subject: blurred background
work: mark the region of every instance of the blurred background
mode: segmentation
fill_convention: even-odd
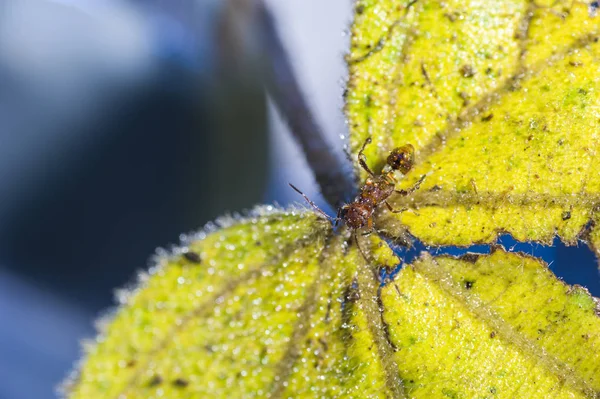
[[[248,0],[71,0],[0,0],[0,399],[55,398],[55,388],[80,356],[79,341],[94,336],[93,322],[113,305],[113,290],[133,282],[137,270],[144,269],[155,248],[178,243],[180,233],[191,232],[221,214],[251,208],[254,204],[278,202],[283,205],[302,200],[286,184],[291,181],[324,207],[304,158],[264,89],[264,61],[250,4]],[[342,92],[346,72],[343,60],[353,0],[267,0],[304,94],[338,156],[343,157],[341,136],[346,132],[342,110]],[[556,249],[524,244],[515,248],[544,257],[566,281],[587,286],[596,295],[600,295],[600,284],[593,254],[585,247],[566,248],[558,243]]]

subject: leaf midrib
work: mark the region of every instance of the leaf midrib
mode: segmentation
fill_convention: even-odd
[[[359,303],[365,315],[372,339],[377,350],[379,360],[382,364],[382,368],[385,374],[385,382],[388,389],[394,399],[402,399],[407,398],[403,383],[398,374],[399,369],[393,357],[393,348],[391,343],[386,335],[386,329],[383,323],[382,313],[377,300],[379,297],[379,282],[375,277],[375,271],[372,265],[363,258],[361,253],[357,273],[360,296]]]
[[[499,103],[507,94],[511,93],[511,88],[523,83],[537,76],[563,59],[573,51],[584,47],[598,39],[599,35],[597,29],[596,32],[584,34],[575,39],[571,45],[565,47],[543,60],[538,62],[529,68],[523,67],[510,77],[506,79],[502,85],[493,91],[485,93],[478,102],[468,107],[455,118],[447,124],[446,128],[431,138],[428,144],[416,151],[415,158],[415,164],[420,164],[430,157],[444,148],[447,141],[461,134],[464,130],[464,128],[470,126],[481,114],[486,112],[493,106]],[[525,51],[528,51],[525,45]]]
[[[476,295],[468,292],[456,284],[451,275],[438,263],[438,259],[427,254],[424,259],[412,265],[415,271],[433,283],[452,298],[462,304],[472,315],[490,328],[498,337],[509,345],[517,347],[520,352],[534,359],[550,373],[571,388],[593,398],[600,396],[600,392],[596,391],[589,383],[578,375],[573,368],[563,361],[548,353],[545,349],[514,329],[487,304]]]
[[[142,353],[143,360],[138,362],[136,370],[114,399],[118,399],[124,397],[127,392],[136,386],[140,378],[147,366],[158,353],[165,349],[167,344],[172,341],[174,336],[186,328],[190,321],[204,316],[214,308],[215,299],[222,297],[226,297],[242,284],[256,277],[260,277],[266,269],[278,266],[294,252],[298,247],[303,247],[313,241],[322,232],[317,230],[308,235],[304,238],[296,242],[288,244],[276,254],[268,257],[262,262],[245,273],[237,277],[232,278],[224,285],[222,289],[212,295],[182,316],[179,323],[176,323],[164,337],[158,342],[156,346],[146,353]]]

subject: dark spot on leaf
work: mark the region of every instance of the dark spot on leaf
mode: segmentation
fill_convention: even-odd
[[[133,360],[129,360],[126,364],[126,367],[129,368],[133,367],[135,366],[137,362],[136,361],[132,359]]]
[[[565,221],[571,218],[571,212],[569,211],[566,211],[562,212],[561,216],[563,221]]]
[[[457,12],[446,12],[448,13],[444,13],[444,15],[450,22],[454,22],[458,19],[459,15]]]
[[[452,399],[458,399],[459,397],[458,391],[457,393],[456,391],[449,389],[444,388],[443,387],[442,392],[443,395]]]
[[[472,289],[472,288],[474,285],[475,281],[471,280],[465,280],[465,288],[468,290]]]
[[[476,72],[473,66],[466,64],[461,67],[460,70],[461,75],[466,78],[470,78],[474,76]]]
[[[355,10],[356,14],[361,15],[364,11],[365,8],[364,5],[357,5],[356,9]]]
[[[492,339],[495,338],[496,334],[495,330],[494,332],[493,330],[490,334],[490,338]]]
[[[322,347],[324,352],[327,352],[329,349],[329,347],[326,341],[322,338],[323,337],[319,338],[319,343],[320,343]]]
[[[479,259],[480,255],[481,254],[473,253],[466,253],[459,258],[462,260],[470,263],[474,263]]]
[[[512,77],[509,81],[508,88],[509,91],[514,92],[520,90],[521,86],[521,82],[518,76],[514,76],[516,77]]]
[[[492,113],[490,113],[490,114],[483,117],[482,116],[482,121],[485,122],[489,121],[493,118],[494,114]]]
[[[327,308],[326,313],[324,318],[324,322],[328,325],[331,321],[331,310],[332,304],[331,293],[330,296],[328,299],[327,304]]]
[[[459,97],[463,100],[463,106],[467,107],[470,103],[470,98],[469,94],[463,91],[462,91],[458,93]]]
[[[570,61],[569,64],[570,66],[577,67],[583,66],[583,63],[579,61]]]
[[[357,282],[354,282],[352,285],[347,287],[344,294],[344,299],[347,303],[348,302],[354,303],[360,299],[360,293],[359,291]]]
[[[490,387],[490,390],[489,388],[490,393],[495,394],[497,393],[497,389],[494,387]]]
[[[148,386],[151,387],[155,387],[161,384],[163,381],[162,377],[158,375],[154,375],[148,382]]]
[[[183,253],[183,257],[188,261],[192,263],[198,264],[201,263],[201,256],[196,252],[188,250],[189,251],[187,251]]]
[[[204,348],[208,353],[214,353],[215,351],[215,347],[211,344],[206,344],[205,343]]]
[[[172,381],[172,385],[179,388],[184,388],[188,386],[189,384],[190,383],[186,380],[182,378],[178,378]]]

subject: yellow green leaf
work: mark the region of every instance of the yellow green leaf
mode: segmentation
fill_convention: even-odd
[[[426,256],[411,266],[403,269],[397,279],[383,289],[384,318],[390,327],[390,339],[395,349],[394,356],[409,397],[422,398],[548,398],[597,398],[600,392],[600,323],[598,302],[581,287],[570,287],[555,278],[545,265],[530,257],[499,250],[488,256],[470,254],[461,259],[447,257],[433,258]]]
[[[508,232],[521,241],[533,240],[549,243],[557,233],[567,244],[575,242],[593,216],[594,207],[600,200],[600,175],[595,170],[600,132],[600,18],[590,13],[588,3],[577,1],[422,1],[360,0],[356,4],[357,15],[353,24],[347,109],[351,132],[351,147],[355,153],[367,137],[373,137],[374,144],[367,147],[366,155],[371,166],[378,170],[393,147],[410,143],[416,148],[416,166],[397,187],[406,189],[426,174],[422,187],[411,197],[394,196],[391,201],[396,209],[408,207],[408,211],[397,214],[381,211],[377,225],[395,235],[405,228],[426,243],[441,245],[467,245],[477,242],[493,242],[500,232]]]
[[[489,256],[470,255],[462,259],[423,257],[380,289],[379,270],[396,266],[399,261],[387,244],[375,235],[359,238],[361,249],[346,235],[333,234],[329,224],[312,213],[262,211],[245,220],[221,222],[221,228],[198,235],[187,246],[162,255],[137,288],[121,297],[123,302],[94,344],[88,347],[87,357],[66,391],[69,398],[203,398],[207,397],[342,398],[531,397],[594,397],[600,393],[600,320],[595,300],[582,288],[571,288],[556,279],[542,264],[528,257],[497,251]]]
[[[390,391],[396,398],[403,387],[394,375],[390,375],[390,349],[384,339],[377,304],[370,300],[376,295],[379,284],[371,267],[365,264],[355,247],[348,249],[343,236],[333,236],[329,223],[310,213],[276,213],[262,209],[246,220],[221,222],[221,229],[199,235],[185,248],[175,250],[170,256],[161,255],[156,266],[142,278],[139,287],[123,296],[122,305],[95,344],[89,347],[86,360],[74,381],[66,389],[69,398],[144,398],[161,396],[170,397],[261,397],[306,396],[385,397]],[[372,240],[381,260],[391,266],[398,262],[389,249],[375,235]]]

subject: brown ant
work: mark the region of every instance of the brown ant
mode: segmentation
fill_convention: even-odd
[[[337,216],[334,220],[324,212],[297,188],[290,183],[291,187],[296,191],[316,210],[337,226],[340,220],[354,231],[366,227],[370,230],[366,234],[370,234],[373,230],[373,214],[379,205],[385,204],[389,211],[395,213],[401,213],[407,209],[394,210],[387,200],[394,192],[405,197],[419,188],[425,177],[424,175],[410,188],[406,190],[395,190],[397,182],[393,172],[398,171],[404,176],[412,169],[414,161],[414,147],[410,144],[393,149],[387,158],[387,162],[380,174],[376,174],[368,167],[364,153],[366,146],[372,142],[371,138],[367,138],[358,154],[359,165],[367,172],[369,176],[360,190],[354,201],[339,208]]]

